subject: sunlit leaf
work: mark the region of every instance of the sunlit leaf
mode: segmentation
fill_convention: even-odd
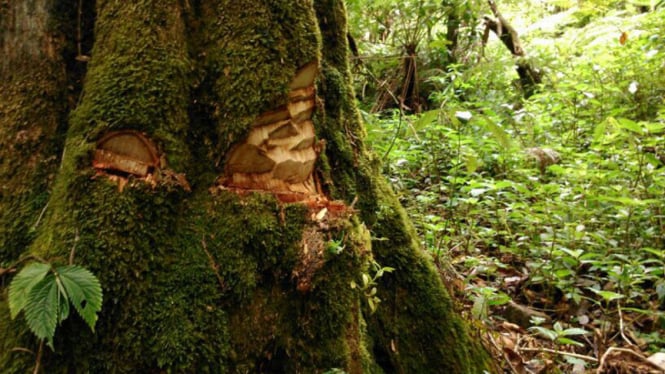
[[[562,344],[572,345],[579,346],[583,346],[583,344],[572,339],[567,338],[563,337],[559,337],[555,340],[558,342]]]
[[[541,335],[540,336],[553,341],[557,338],[558,334],[554,331],[543,327],[537,326],[533,326],[529,328],[530,329],[528,330],[535,331],[537,335]]]
[[[620,127],[627,130],[631,131],[635,133],[639,133],[639,134],[643,133],[643,129],[641,125],[636,122],[632,120],[625,118],[617,118],[617,121]]]
[[[586,288],[588,289],[596,294],[600,296],[606,301],[608,302],[624,298],[626,296],[621,294],[610,291],[598,290],[591,288]]]
[[[507,150],[507,149],[511,148],[512,144],[510,137],[506,131],[499,125],[488,117],[484,116],[482,121],[480,121],[484,126],[494,137],[494,138],[501,147]]]
[[[565,336],[584,335],[589,333],[589,331],[584,330],[586,329],[578,328],[567,328],[560,333]]]

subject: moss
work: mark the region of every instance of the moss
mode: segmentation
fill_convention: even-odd
[[[353,98],[347,61],[348,52],[344,6],[341,1],[323,0],[316,3],[320,27],[325,41],[323,63],[326,67],[319,91],[325,99],[325,125],[320,127],[322,135],[328,140],[326,151],[334,184],[339,197],[350,200],[357,196],[362,218],[377,239],[372,244],[373,256],[380,265],[396,268],[393,273],[385,275],[380,279],[378,295],[382,301],[377,313],[372,315],[366,310],[369,334],[372,338],[373,354],[378,364],[387,372],[407,373],[416,372],[422,373],[431,372],[477,373],[489,368],[488,354],[468,337],[464,323],[458,317],[431,261],[417,244],[415,232],[393,193],[380,176],[376,161],[364,150],[364,136]]]
[[[201,85],[201,105],[205,106],[217,125],[218,133],[217,154],[222,157],[233,143],[242,137],[256,117],[263,112],[274,109],[286,103],[288,85],[298,69],[310,62],[319,60],[320,38],[316,26],[310,1],[303,0],[295,1],[275,0],[246,3],[228,0],[203,1],[196,11],[202,19],[194,38],[195,49],[198,55],[203,57]]]
[[[49,202],[49,207],[28,249],[60,264],[74,252],[75,261],[97,274],[104,288],[104,304],[94,335],[76,316],[69,319],[57,330],[56,352],[46,352],[42,363],[51,372],[321,372],[338,367],[350,372],[480,372],[485,358],[468,339],[429,260],[420,252],[403,210],[380,177],[374,160],[366,153],[361,122],[354,106],[348,67],[343,1],[269,0],[249,4],[223,0],[182,2],[142,0],[129,5],[114,0],[97,1],[96,40],[81,103],[71,117],[65,153]],[[282,205],[272,195],[253,193],[242,196],[211,187],[229,147],[242,139],[256,116],[284,103],[288,84],[298,68],[313,60],[322,61],[318,95],[322,102],[314,119],[318,137],[329,142],[318,166],[333,197],[349,201],[358,196],[359,215],[317,222],[304,204]],[[191,193],[176,186],[128,177],[122,193],[111,179],[92,170],[90,157],[100,136],[109,131],[128,128],[142,131],[158,143],[175,172],[196,171]],[[383,300],[376,315],[369,312],[363,293],[349,286],[352,281],[360,283],[371,259],[398,269],[380,280],[379,295]],[[296,269],[303,264],[307,232],[315,232],[319,241],[345,238],[341,253],[318,253],[317,264],[307,276],[308,287],[299,289]],[[0,314],[0,336],[4,347],[34,345],[22,321],[9,322]],[[0,366],[12,372],[24,372],[31,362],[12,353],[0,353]],[[371,242],[370,235],[390,240]]]
[[[188,151],[184,143],[188,126],[189,81],[192,69],[185,42],[185,27],[180,7],[172,1],[139,1],[130,6],[114,1],[99,1],[97,7],[98,15],[95,30],[96,39],[86,80],[82,103],[72,114],[69,136],[83,136],[87,141],[94,142],[109,131],[120,129],[133,129],[145,132],[154,141],[168,157],[169,162],[175,170],[184,170],[187,164]]]
[[[0,316],[4,317],[0,319],[0,364],[2,364],[3,371],[9,373],[23,373],[30,372],[35,363],[35,359],[34,352],[37,352],[38,344],[30,334],[25,329],[22,324],[21,317],[16,321],[11,320],[7,317],[10,313],[6,299],[8,293],[4,292],[0,296]]]
[[[0,43],[6,53],[0,63],[0,90],[3,94],[0,100],[0,178],[3,182],[0,191],[0,267],[14,262],[34,237],[34,229],[45,206],[48,198],[48,188],[53,180],[62,139],[57,134],[64,125],[64,114],[66,109],[65,92],[65,74],[59,53],[63,47],[63,41],[51,35],[55,32],[46,25],[55,25],[51,20],[55,15],[47,13],[47,2],[34,2],[35,9],[33,13],[22,7],[6,5],[2,12],[13,12],[12,17],[0,17],[0,24],[9,19],[14,23],[0,34]],[[30,16],[37,19],[30,22]]]

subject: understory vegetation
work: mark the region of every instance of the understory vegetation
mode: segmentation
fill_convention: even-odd
[[[437,261],[448,287],[470,317],[487,328],[486,339],[507,372],[649,372],[655,368],[644,359],[665,348],[665,4],[652,1],[502,1],[495,4],[520,35],[526,56],[515,58],[493,34],[486,40],[482,14],[493,14],[486,1],[437,1],[413,0],[401,2],[350,0],[352,42],[358,46],[355,61],[356,90],[372,147],[383,160],[384,171],[418,229],[423,244]],[[515,70],[520,63],[528,63],[542,73],[542,83],[527,96]]]

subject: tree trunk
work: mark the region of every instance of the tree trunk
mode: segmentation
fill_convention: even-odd
[[[0,198],[0,267],[9,269],[30,253],[57,263],[73,260],[96,274],[104,287],[104,305],[94,333],[73,315],[56,331],[55,352],[45,349],[40,366],[47,372],[322,372],[336,368],[352,373],[479,373],[490,366],[486,353],[468,334],[429,259],[418,246],[414,231],[386,183],[380,177],[376,160],[365,150],[363,129],[354,104],[347,61],[348,49],[344,2],[333,0],[300,1],[158,0],[124,1],[98,0],[94,9],[76,0],[29,0],[0,3],[0,47],[5,56],[0,72],[0,173],[4,180]],[[3,271],[0,304],[0,365],[7,373],[23,373],[34,367],[38,343],[28,332],[23,319],[10,320],[5,298],[12,271]],[[396,270],[378,277],[376,264]],[[94,28],[94,46],[86,51]]]
[[[488,16],[483,17],[487,29],[495,33],[515,58],[517,58],[516,64],[516,68],[519,78],[520,85],[524,92],[524,97],[528,99],[536,92],[538,85],[542,83],[542,74],[540,70],[536,68],[526,59],[526,53],[521,43],[518,33],[515,29],[500,13],[494,0],[488,0],[489,5],[495,17],[494,19]],[[484,43],[486,43],[488,30],[484,39]]]

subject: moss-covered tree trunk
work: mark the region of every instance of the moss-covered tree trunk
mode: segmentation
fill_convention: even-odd
[[[26,0],[0,3],[0,172],[2,187],[0,194],[0,367],[3,373],[23,373],[33,368],[39,343],[28,332],[23,319],[11,320],[7,308],[7,285],[30,253],[60,264],[72,260],[96,273],[104,288],[104,305],[94,333],[73,315],[56,330],[55,353],[46,348],[40,363],[44,372],[214,372],[323,372],[336,368],[351,373],[480,373],[490,365],[485,353],[466,331],[429,259],[420,250],[413,230],[366,148],[363,129],[354,106],[347,61],[346,17],[343,2],[335,0],[270,0],[249,2],[224,0],[141,0],[131,1]],[[391,267],[396,270],[376,278],[378,267]]]

